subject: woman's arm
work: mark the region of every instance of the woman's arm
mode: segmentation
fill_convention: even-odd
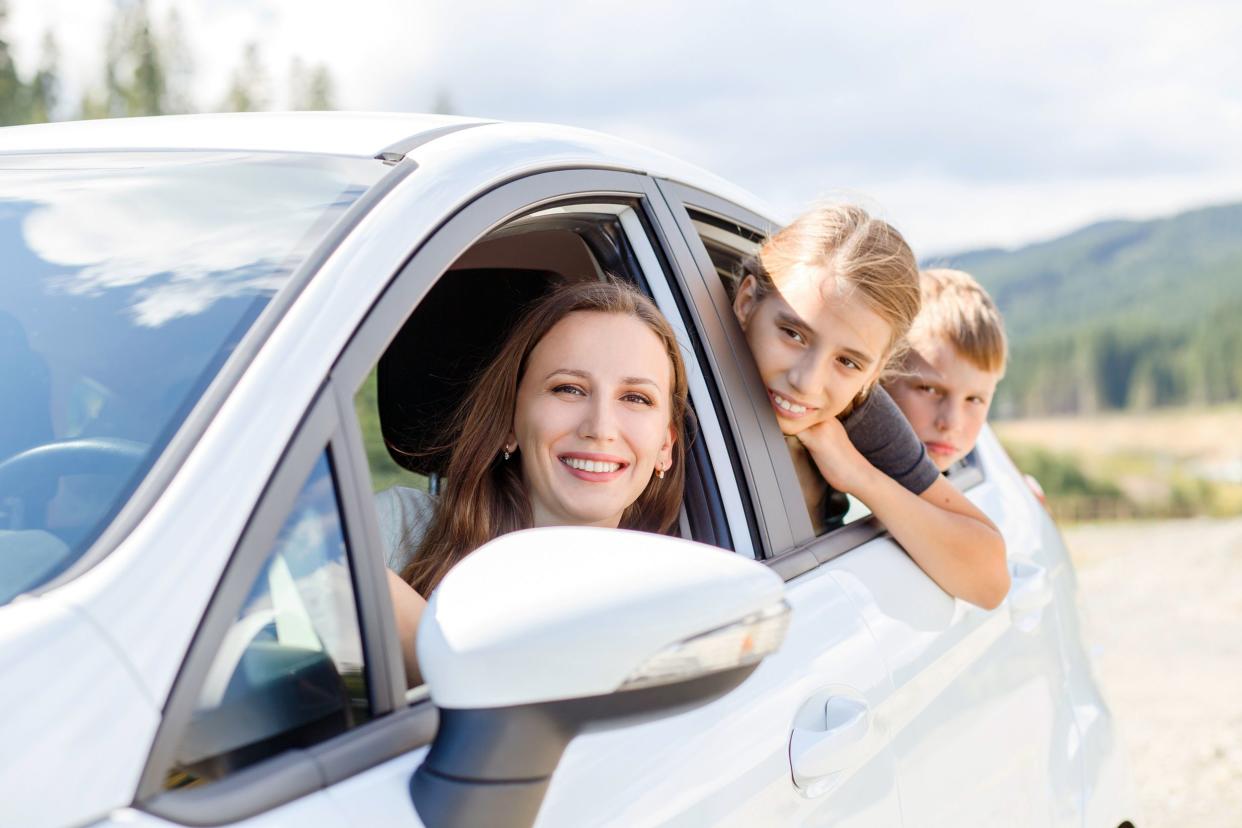
[[[831,418],[798,434],[824,478],[834,488],[857,496],[877,517],[914,560],[946,592],[981,607],[992,610],[1002,602],[1009,589],[1009,576],[1003,539],[993,523],[945,478],[939,476],[925,492],[918,496],[875,467],[854,447],[840,422]]]
[[[417,660],[415,644],[418,625],[427,603],[413,588],[390,569],[385,569],[399,637],[408,686],[414,687],[422,683],[421,676]]]

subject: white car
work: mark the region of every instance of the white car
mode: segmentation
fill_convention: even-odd
[[[1057,531],[989,430],[954,481],[1003,531],[1014,586],[1001,608],[988,612],[945,595],[855,502],[843,526],[816,537],[788,453],[732,313],[722,278],[780,219],[737,187],[659,153],[574,128],[410,115],[275,114],[102,121],[0,129],[0,675],[0,824],[7,826],[647,826],[1123,826],[1135,817],[1120,745],[1080,638],[1074,574]],[[436,488],[443,459],[432,443],[437,426],[522,302],[556,282],[609,276],[639,284],[673,322],[687,358],[698,431],[689,451],[681,540],[616,530],[548,529],[507,535],[469,557],[437,589],[419,637],[426,687],[405,688],[372,493],[393,484]]]

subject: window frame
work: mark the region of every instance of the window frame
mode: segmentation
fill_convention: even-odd
[[[382,562],[374,555],[357,551],[367,548],[356,476],[354,450],[342,429],[338,393],[329,380],[315,397],[255,507],[205,613],[174,684],[136,792],[134,807],[186,825],[214,825],[256,815],[307,795],[376,764],[430,742],[435,732],[436,714],[429,704],[389,716],[405,699],[393,692],[404,677]],[[215,659],[220,644],[270,556],[277,537],[317,461],[328,453],[353,584],[372,719],[310,747],[289,749],[202,787],[166,791],[162,784],[193,713],[202,681]]]
[[[661,180],[659,185],[693,254],[706,293],[722,321],[723,334],[744,368],[736,393],[749,397],[759,414],[781,491],[800,491],[791,457],[779,437],[780,432],[774,415],[770,412],[766,394],[749,355],[742,331],[733,318],[731,305],[690,213],[695,212],[764,237],[768,236],[777,229],[773,221],[717,196],[677,182]],[[809,516],[797,497],[797,508],[791,509],[790,520],[795,535],[790,544],[765,561],[787,581],[885,534],[887,530],[873,514],[819,536],[815,535]],[[972,478],[963,482],[972,486],[978,481]]]
[[[681,308],[666,306],[669,300],[675,302],[688,252],[676,246],[679,239],[665,230],[672,223],[662,196],[651,179],[643,174],[590,168],[537,172],[514,180],[476,198],[446,220],[392,280],[340,356],[331,374],[342,398],[343,420],[356,440],[353,448],[359,460],[353,472],[362,481],[370,481],[360,430],[352,410],[352,398],[415,307],[464,252],[495,229],[523,215],[546,208],[598,202],[614,205],[638,264],[643,287],[649,290],[676,330],[698,353],[700,345]],[[754,523],[749,514],[739,515],[720,501],[730,485],[739,492],[739,505],[747,504],[746,488],[734,477],[733,443],[726,438],[727,430],[716,424],[724,421],[714,399],[708,374],[701,372],[708,400],[691,393],[700,416],[700,439],[695,443],[709,447],[692,458],[700,468],[706,460],[702,483],[708,511],[726,520],[732,542],[744,554],[752,554],[740,541]],[[379,529],[373,508],[368,510],[365,531],[379,544]],[[730,451],[727,464],[718,456],[721,450]],[[653,266],[660,271],[657,275],[647,271]],[[712,428],[711,440],[702,432]]]

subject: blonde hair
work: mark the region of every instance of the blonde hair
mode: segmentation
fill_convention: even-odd
[[[979,370],[1004,374],[1007,357],[1007,341],[1001,314],[983,287],[969,274],[959,270],[938,268],[921,271],[920,278],[923,308],[908,334],[909,343],[916,348],[937,339],[946,341]]]
[[[770,292],[778,291],[785,276],[798,266],[820,268],[830,274],[822,289],[840,294],[856,289],[867,306],[890,325],[892,332],[883,362],[891,365],[904,349],[904,337],[921,309],[917,262],[911,249],[898,231],[886,222],[872,217],[860,206],[841,204],[825,204],[807,211],[766,241],[757,253],[744,263],[742,276],[753,275],[757,283],[757,298],[761,300]]]

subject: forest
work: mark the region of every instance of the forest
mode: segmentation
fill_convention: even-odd
[[[0,0],[0,126],[64,120],[189,113],[200,111],[255,111],[271,108],[279,99],[282,108],[297,110],[324,110],[334,108],[334,82],[326,65],[293,58],[287,72],[288,89],[276,90],[257,41],[243,42],[225,92],[216,100],[196,100],[191,87],[196,64],[184,34],[183,23],[175,7],[158,20],[153,17],[146,0],[117,5],[104,36],[103,58],[97,74],[98,83],[75,100],[63,100],[60,78],[61,52],[53,31],[43,33],[37,66],[23,77],[14,60],[8,30],[8,0]]]
[[[1216,404],[1242,400],[1242,211],[1242,205],[1222,205],[1148,221],[1112,221],[1095,224],[1056,239],[1011,250],[983,250],[954,255],[927,264],[963,268],[977,277],[991,292],[1004,315],[1012,346],[1008,373],[999,387],[994,412],[1002,419]]]

